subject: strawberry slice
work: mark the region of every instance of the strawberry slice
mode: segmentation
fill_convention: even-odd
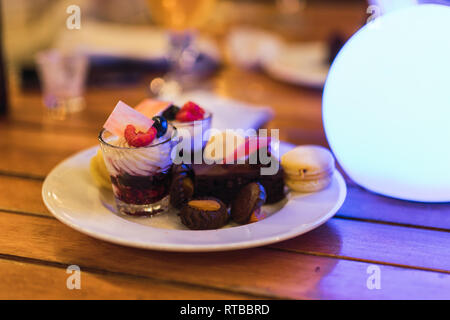
[[[130,146],[137,147],[143,147],[148,145],[155,139],[157,132],[156,127],[152,127],[145,133],[141,131],[137,132],[136,133],[136,129],[133,125],[129,124],[126,128],[124,132],[124,136],[127,142]]]
[[[271,138],[269,137],[247,137],[244,142],[239,145],[235,150],[235,151],[225,158],[225,163],[231,163],[242,157],[247,157],[262,148],[267,147],[269,150],[270,146]]]

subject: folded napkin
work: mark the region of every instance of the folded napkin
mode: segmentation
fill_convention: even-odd
[[[174,102],[180,105],[190,100],[197,103],[209,111],[213,113],[212,127],[220,130],[231,129],[257,129],[273,118],[274,113],[271,107],[265,106],[258,106],[222,97],[210,92],[204,91],[194,91],[181,94]]]

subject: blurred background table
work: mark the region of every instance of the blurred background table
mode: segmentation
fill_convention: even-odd
[[[119,98],[134,106],[146,95],[149,76],[132,85],[111,87],[89,86],[86,95],[87,109],[62,121],[45,120],[40,91],[13,87],[10,115],[0,121],[0,294],[0,298],[75,299],[81,298],[162,299],[255,299],[275,298],[310,299],[339,299],[450,298],[450,205],[410,203],[378,196],[364,190],[348,180],[348,195],[344,205],[332,219],[321,227],[300,237],[265,247],[221,253],[173,253],[149,251],[118,246],[91,238],[73,230],[54,219],[41,200],[42,181],[54,166],[73,153],[97,144],[97,132]],[[280,128],[280,139],[297,144],[318,144],[327,146],[321,120],[321,91],[282,84],[259,72],[244,70],[228,64],[206,81],[206,85],[219,95],[257,104],[271,105],[275,111],[275,117],[265,127]],[[366,19],[366,3],[357,1],[348,3],[313,3],[304,8],[301,33],[284,26],[280,32],[288,39],[303,40],[326,39],[331,29],[338,29],[348,35],[354,33]],[[266,4],[251,5],[248,1],[232,16],[236,19],[250,11],[261,26],[270,22],[264,15],[268,13]],[[66,286],[68,265],[77,265],[81,267],[82,290],[68,290]],[[373,272],[372,265],[380,268],[381,288],[370,290],[366,283]],[[214,37],[221,39],[230,25],[212,31]]]

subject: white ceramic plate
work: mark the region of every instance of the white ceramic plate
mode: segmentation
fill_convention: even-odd
[[[110,208],[114,208],[112,193],[99,190],[94,184],[89,173],[89,161],[96,152],[97,146],[76,154],[62,162],[51,171],[44,182],[42,192],[44,202],[52,214],[63,223],[83,233],[99,239],[123,245],[148,249],[172,251],[188,251],[192,252],[233,250],[264,245],[295,237],[318,227],[332,217],[342,205],[346,195],[346,186],[343,178],[339,172],[335,172],[330,186],[322,191],[310,194],[301,194],[289,193],[286,200],[274,205],[263,207],[270,215],[265,219],[256,223],[240,226],[231,226],[217,230],[199,231],[188,230],[179,222],[175,212],[149,218],[124,217],[113,212]],[[290,149],[291,145],[280,143],[280,155]]]
[[[274,58],[269,60],[264,63],[263,68],[269,75],[278,80],[294,84],[317,88],[323,88],[329,69],[327,62],[327,52],[326,43],[318,42],[302,43],[292,45],[288,45],[283,47]]]

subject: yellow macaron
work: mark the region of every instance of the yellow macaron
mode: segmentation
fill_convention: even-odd
[[[281,164],[285,173],[285,183],[292,190],[300,192],[314,192],[319,191],[327,187],[331,182],[335,167],[335,161],[333,156],[329,150],[321,146],[309,145],[305,145],[303,146],[299,146],[284,154],[281,158]]]
[[[90,172],[93,179],[95,183],[98,187],[101,187],[112,190],[112,184],[111,186],[110,176],[106,167],[101,149],[98,149],[98,150],[97,154],[93,157],[91,158],[90,163]]]

